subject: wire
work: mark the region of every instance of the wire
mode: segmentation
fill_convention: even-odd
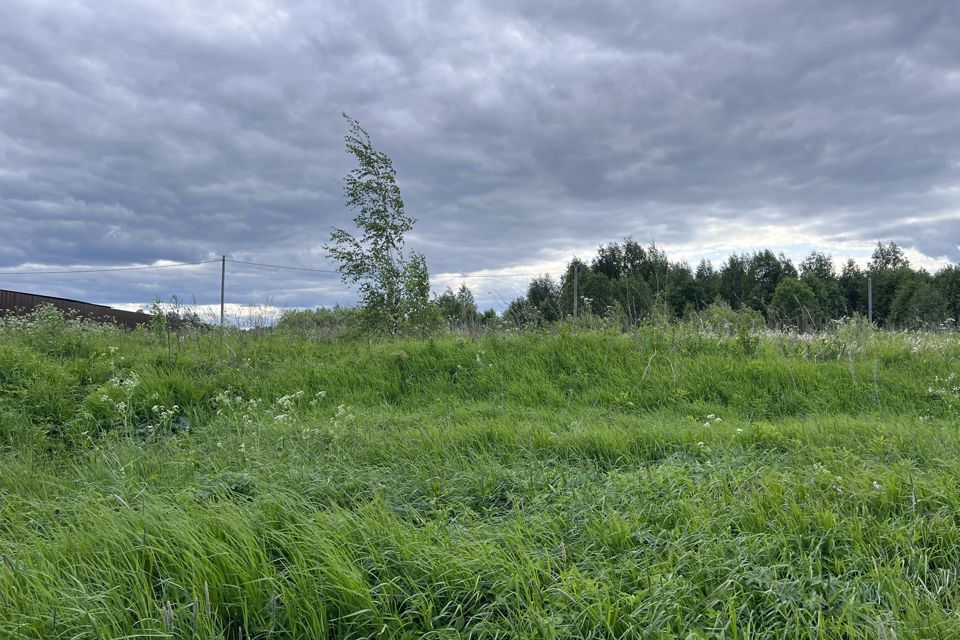
[[[436,274],[436,277],[451,277],[474,278],[487,278],[510,277],[538,277],[545,274],[541,273],[504,273],[482,274],[454,273],[443,273],[441,274]]]
[[[228,257],[225,262],[263,267],[293,270],[326,273],[339,273],[335,270],[331,270],[311,268],[259,263],[255,262],[244,261],[229,259]]]
[[[220,259],[191,262],[176,263],[163,265],[138,266],[130,267],[116,267],[96,269],[46,270],[48,271],[22,271],[0,272],[0,275],[36,275],[59,274],[86,273],[94,273],[124,271],[142,270],[170,268],[197,265],[209,263],[220,262]]]
[[[83,273],[96,273],[171,268],[221,262],[221,258],[202,261],[143,266],[101,268],[93,269],[78,269],[35,271],[2,271],[0,275],[49,275]],[[269,268],[321,273],[338,273],[337,270],[302,267],[237,260],[226,258],[226,262],[245,265]],[[441,273],[433,277],[458,278],[494,278],[517,277],[538,277],[544,274],[536,273],[488,273],[480,274],[458,273]]]
[[[324,273],[340,273],[336,270],[322,269],[290,266],[237,260],[227,258],[226,261],[232,263],[272,268],[293,270]],[[543,274],[526,273],[500,274],[488,274],[472,275],[465,273],[443,273],[441,274],[435,274],[434,277],[452,277],[475,278],[510,277],[536,277]]]

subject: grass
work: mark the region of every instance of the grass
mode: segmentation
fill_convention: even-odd
[[[44,313],[0,328],[0,638],[675,638],[954,638],[960,636],[960,455],[958,391],[954,388],[960,341],[955,335],[873,333],[853,323],[815,338],[774,334],[728,338],[677,327],[642,329],[627,335],[598,331],[327,343],[281,334],[159,336],[85,325]]]

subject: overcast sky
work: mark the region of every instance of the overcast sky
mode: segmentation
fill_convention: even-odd
[[[352,214],[343,204],[342,178],[353,164],[344,150],[342,110],[357,118],[394,163],[409,213],[419,220],[407,245],[425,253],[436,290],[460,283],[462,272],[557,273],[565,260],[627,235],[665,247],[672,259],[721,261],[731,251],[769,247],[799,258],[812,248],[863,259],[877,240],[898,242],[929,269],[960,258],[960,5],[954,0],[771,1],[371,2],[180,0],[166,1],[1,0],[0,19],[0,271],[156,264],[218,257],[329,269],[322,246],[334,227],[349,225]],[[174,294],[206,304],[218,298],[219,265],[186,268],[35,277],[0,275],[0,287],[109,303],[140,303]],[[353,300],[335,275],[227,265],[228,301],[302,307]],[[526,278],[467,279],[482,306],[500,306],[525,288]]]

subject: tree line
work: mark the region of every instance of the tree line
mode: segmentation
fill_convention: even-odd
[[[645,247],[631,238],[601,246],[589,261],[573,258],[558,281],[546,274],[529,281],[526,294],[512,301],[499,317],[492,309],[479,313],[472,292],[464,285],[431,300],[427,265],[424,255],[404,249],[404,235],[412,229],[416,220],[406,213],[390,157],[373,146],[369,134],[347,114],[346,150],[358,163],[344,178],[345,204],[355,212],[353,229],[335,228],[326,247],[328,256],[337,263],[343,281],[359,290],[360,304],[355,319],[367,329],[393,334],[430,331],[442,325],[465,327],[505,322],[521,327],[543,325],[579,316],[604,317],[628,327],[652,319],[683,319],[708,310],[750,311],[771,326],[790,326],[804,331],[821,329],[839,318],[871,314],[877,325],[889,328],[917,328],[943,324],[955,325],[960,313],[960,273],[954,264],[933,273],[913,268],[901,248],[894,243],[878,243],[865,270],[850,258],[838,272],[831,256],[814,250],[797,265],[782,254],[767,250],[731,255],[719,267],[704,259],[694,268],[684,261],[672,261],[654,242]],[[872,284],[872,310],[868,300],[868,282]]]
[[[503,316],[521,325],[543,324],[572,317],[575,312],[618,318],[625,324],[636,324],[657,315],[680,320],[714,305],[758,312],[770,326],[789,326],[804,330],[817,330],[840,318],[868,314],[868,281],[872,281],[872,317],[879,326],[890,328],[917,328],[946,323],[953,324],[960,314],[960,270],[953,264],[933,273],[912,267],[905,253],[894,243],[878,243],[865,269],[850,258],[838,271],[831,256],[815,250],[797,264],[782,254],[767,250],[730,255],[719,267],[704,259],[694,268],[684,261],[670,261],[664,251],[652,243],[646,247],[630,238],[600,246],[590,261],[573,258],[558,281],[546,275],[531,280],[525,296],[512,300]]]

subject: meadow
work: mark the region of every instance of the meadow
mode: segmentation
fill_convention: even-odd
[[[0,638],[960,638],[960,339],[955,333],[881,333],[853,320],[816,335],[735,332],[676,324],[622,331],[561,325],[548,330],[430,338],[320,340],[293,332],[131,333],[42,313],[0,321]]]

